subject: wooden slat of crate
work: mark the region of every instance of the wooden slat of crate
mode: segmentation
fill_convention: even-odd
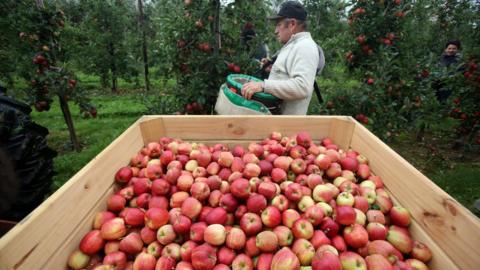
[[[313,138],[322,138],[328,136],[332,133],[336,139],[338,139],[339,145],[347,146],[351,135],[347,132],[340,132],[336,124],[332,130],[332,120],[337,124],[348,126],[349,122],[351,127],[350,133],[353,129],[354,124],[346,117],[341,116],[333,117],[281,116],[206,116],[192,116],[188,117],[174,116],[163,116],[160,118],[153,116],[143,118],[141,125],[142,133],[144,137],[144,141],[156,141],[162,136],[177,137],[187,141],[210,141],[214,142],[227,139],[234,141],[258,141],[270,135],[271,131],[277,131],[282,133],[282,135],[290,136],[302,130],[309,132]]]
[[[480,261],[480,221],[475,216],[416,169],[361,125],[357,124],[352,138],[351,147],[368,157],[372,171],[381,176],[388,188],[401,205],[409,209],[418,227],[413,226],[417,236],[421,236],[423,231],[438,247],[432,263],[436,269],[479,269]],[[440,253],[438,249],[444,251]]]
[[[127,164],[132,155],[144,145],[137,122],[132,126],[82,169],[27,217],[16,226],[6,235],[0,239],[0,269],[10,270],[23,269],[27,270],[38,269],[66,269],[66,262],[69,252],[75,249],[74,243],[70,242],[68,249],[58,251],[58,248],[65,244],[65,240],[73,237],[78,241],[87,230],[83,227],[86,222],[92,222],[85,219],[91,216],[92,211],[100,200],[104,200],[105,192],[110,189],[113,183],[113,176],[118,168]],[[52,260],[51,268],[42,268],[42,265],[46,264],[48,260]],[[85,229],[81,232],[77,230],[79,226]]]

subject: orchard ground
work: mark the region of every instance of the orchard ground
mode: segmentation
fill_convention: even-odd
[[[75,104],[70,104],[76,131],[82,147],[82,152],[72,151],[69,142],[69,134],[59,107],[58,101],[52,103],[51,111],[41,113],[33,111],[31,115],[34,121],[48,128],[50,132],[48,139],[48,144],[59,153],[54,162],[55,173],[52,193],[62,185],[91,160],[140,117],[148,112],[145,100],[151,98],[155,94],[142,95],[143,91],[135,82],[120,82],[120,94],[111,94],[109,89],[101,89],[98,77],[82,75],[79,81],[86,87],[90,88],[92,93],[92,103],[97,106],[98,114],[97,118],[83,118]],[[422,140],[418,140],[415,134],[405,132],[397,135],[386,143],[419,170],[476,215],[480,217],[480,212],[474,208],[474,201],[480,198],[480,157],[474,150],[457,148],[453,147],[451,138],[446,138],[439,135],[433,128],[426,133]],[[319,78],[318,81],[323,91],[324,98],[328,101],[329,91],[333,91],[338,86],[338,82]],[[156,80],[152,83],[154,87],[171,87],[176,82]],[[355,86],[358,81],[341,81],[343,87]],[[314,98],[310,107],[316,110],[322,107]],[[448,121],[439,121],[437,128],[441,129],[443,125],[449,125]]]

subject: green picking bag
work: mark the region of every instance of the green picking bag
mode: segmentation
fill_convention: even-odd
[[[220,89],[215,107],[215,111],[220,115],[270,115],[271,113],[267,107],[261,103],[257,101],[252,100],[248,100],[237,94],[232,92],[224,83],[220,88]]]
[[[282,100],[270,94],[262,92],[258,92],[253,95],[252,100],[258,101],[266,106],[270,110],[272,114],[280,114],[280,107]],[[246,83],[251,81],[258,82],[262,82],[262,80],[258,78],[251,76],[243,74],[231,74],[227,76],[227,85],[236,89],[238,93],[241,93],[242,86]]]

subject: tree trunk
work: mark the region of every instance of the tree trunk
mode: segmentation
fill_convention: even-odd
[[[146,32],[145,17],[143,11],[143,2],[142,0],[138,0],[139,16],[140,25],[142,29],[142,46],[143,54],[144,70],[145,84],[145,88],[146,92],[149,92],[150,85],[149,80],[149,73],[148,58],[147,45]]]
[[[220,23],[220,0],[215,0],[215,5],[214,24],[214,32],[215,38],[214,51],[214,55],[218,56],[221,48],[221,42]]]
[[[58,96],[62,112],[68,128],[71,142],[75,151],[80,152],[81,148],[77,138],[73,122],[69,108],[68,103],[64,96]]]
[[[110,67],[112,74],[112,86],[111,91],[112,89],[112,93],[117,93],[118,89],[117,88],[117,71],[115,59],[114,45],[112,41],[109,41],[108,45],[108,49],[110,56]]]

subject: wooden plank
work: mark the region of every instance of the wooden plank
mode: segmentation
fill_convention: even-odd
[[[63,269],[68,270],[67,263],[68,258],[72,251],[76,250],[81,240],[86,233],[92,229],[92,223],[95,216],[98,212],[106,210],[106,202],[109,196],[114,193],[115,186],[112,181],[111,187],[102,195],[94,206],[88,213],[83,219],[82,217],[81,223],[71,229],[74,229],[61,244],[54,253],[50,255],[48,259],[39,269]]]
[[[149,117],[145,117],[140,125],[146,142],[158,140],[162,136],[177,137],[187,141],[202,140],[207,140],[211,141],[220,140],[248,140],[257,141],[269,136],[271,132],[276,131],[280,132],[286,136],[290,136],[301,131],[308,131],[313,138],[322,138],[329,135],[331,123],[332,119],[347,119],[343,117],[311,116],[202,116],[198,116],[161,116],[161,118]]]
[[[28,270],[37,269],[49,260],[49,255],[53,254],[74,231],[79,224],[83,224],[85,218],[91,211],[98,201],[112,185],[113,177],[118,168],[127,164],[132,155],[144,146],[137,121],[113,142],[35,210],[8,233],[0,239],[0,269],[23,269]],[[66,256],[63,262],[48,269],[60,269],[65,268]],[[58,258],[57,262],[62,261]]]
[[[414,240],[416,240],[426,244],[430,249],[433,255],[432,260],[428,263],[429,269],[448,269],[455,270],[459,268],[451,259],[435,242],[425,231],[418,223],[416,220],[412,220],[409,230]],[[386,186],[385,190],[386,189],[395,205],[405,206],[400,203],[394,194]]]
[[[351,147],[368,157],[371,165],[371,169],[383,178],[386,185],[402,205],[410,210],[413,218],[422,229],[449,257],[459,269],[477,269],[480,264],[480,220],[454,199],[417,170],[380,140],[359,124],[357,124],[352,138]],[[447,260],[441,256],[435,256],[433,260],[440,260],[433,263],[442,269],[452,269],[442,265]]]
[[[349,148],[351,140],[355,127],[355,123],[352,117],[344,117],[332,119],[332,123],[329,132],[329,137],[341,148],[345,150]]]

